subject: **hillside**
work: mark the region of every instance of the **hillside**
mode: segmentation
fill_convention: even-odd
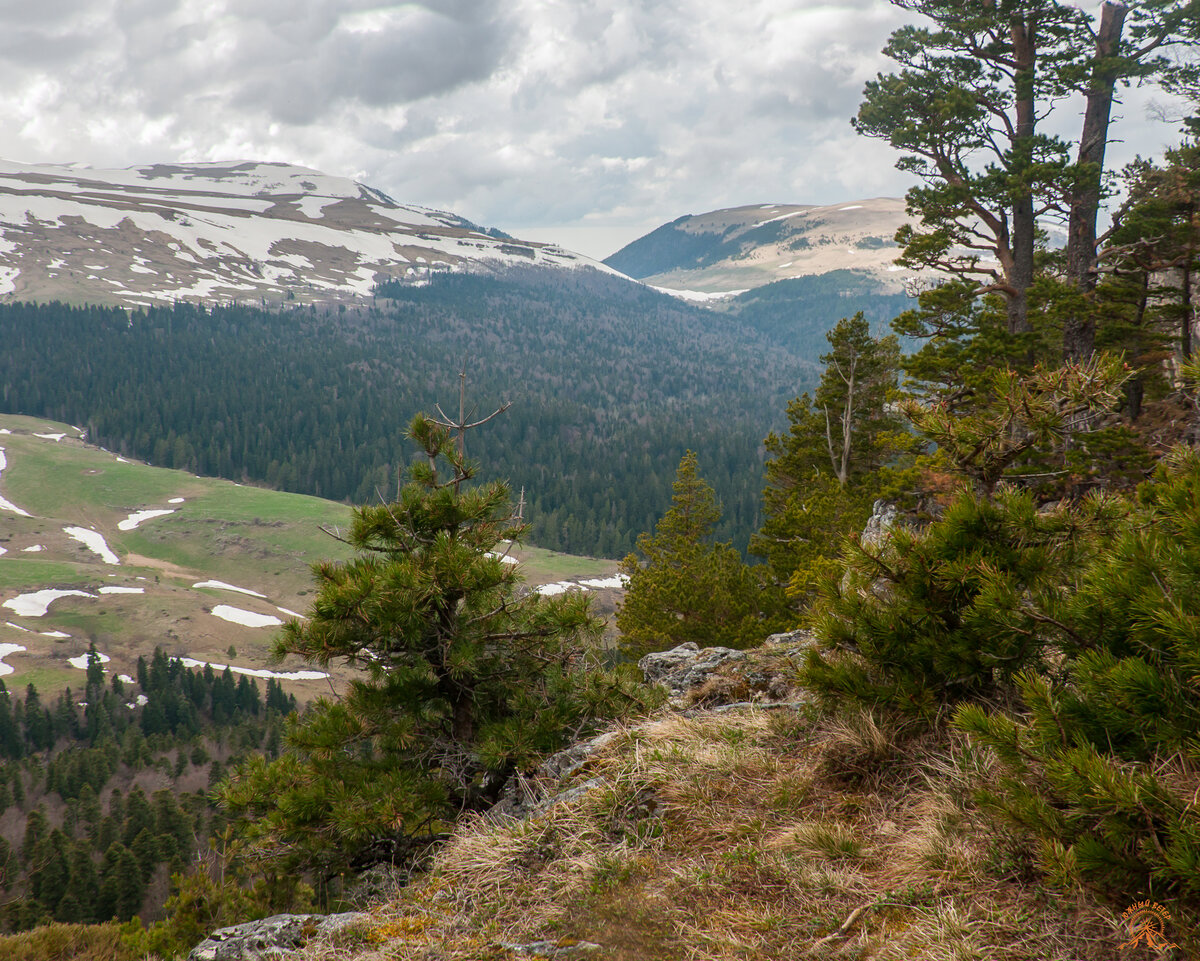
[[[459,370],[467,369],[469,401],[483,410],[511,400],[513,408],[482,431],[472,450],[488,476],[506,478],[526,495],[531,543],[566,553],[621,558],[669,506],[672,474],[686,449],[707,451],[700,468],[725,502],[725,518],[717,536],[744,546],[756,524],[762,474],[761,439],[782,420],[787,401],[815,380],[815,365],[734,320],[597,272],[526,270],[495,276],[441,275],[425,286],[387,285],[370,305],[267,310],[249,306],[151,308],[131,315],[123,310],[0,303],[0,409],[75,423],[106,448],[155,464],[360,503],[393,486],[397,470],[411,455],[401,435],[412,415],[437,403],[457,408]]]
[[[369,296],[376,283],[394,279],[417,284],[440,271],[487,271],[516,264],[608,270],[596,262],[553,245],[519,241],[497,231],[481,228],[454,214],[398,203],[383,193],[354,181],[287,164],[248,162],[143,165],[112,171],[76,165],[20,164],[0,161],[0,298],[141,306],[178,300],[310,303]]]
[[[785,683],[808,640],[802,635],[782,635],[741,662],[726,662],[669,707],[642,721],[615,728],[550,760],[499,810],[462,822],[420,875],[398,890],[375,884],[382,896],[331,939],[317,937],[293,961],[470,961],[527,957],[638,961],[789,959],[1011,961],[1116,961],[1126,935],[1116,910],[1028,883],[1028,852],[980,814],[970,797],[993,773],[994,761],[958,741],[948,749],[934,738],[915,738],[866,711],[826,719]],[[747,692],[768,678],[783,701]]]
[[[77,427],[12,415],[0,415],[0,648],[4,653],[0,673],[14,689],[32,683],[44,693],[82,685],[89,643],[105,656],[108,674],[134,676],[137,659],[161,646],[167,654],[259,677],[276,676],[301,702],[329,690],[329,678],[299,662],[271,665],[266,657],[275,626],[305,611],[312,582],[310,565],[321,559],[346,557],[348,549],[321,529],[344,527],[351,512],[343,504],[150,466],[89,445]],[[554,591],[584,579],[601,582],[615,573],[615,564],[519,547],[513,552],[530,584]],[[610,610],[613,590],[592,587]]]
[[[876,198],[828,206],[781,204],[756,204],[685,216],[660,227],[605,259],[604,264],[656,287],[701,295],[731,295],[779,281],[848,269],[871,276],[884,292],[896,293],[911,273],[892,264],[899,251],[893,239],[898,228],[907,220],[902,198]]]

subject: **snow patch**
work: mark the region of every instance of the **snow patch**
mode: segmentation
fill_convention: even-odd
[[[111,586],[105,586],[98,589],[98,593],[103,594],[144,594],[146,589],[139,587]]]
[[[176,497],[168,500],[168,504],[180,504],[185,502],[185,498],[181,497]]]
[[[158,517],[168,515],[175,512],[174,509],[158,509],[156,510],[142,510],[129,514],[126,519],[118,522],[118,529],[122,531],[130,531],[135,529],[142,523],[147,520]]]
[[[5,643],[0,645],[0,676],[5,676],[15,673],[15,668],[5,662],[5,660],[9,655],[27,651],[27,648],[19,644]]]
[[[291,617],[302,619],[307,619],[305,615],[299,613],[283,607],[276,607],[277,610]]]
[[[22,549],[22,552],[28,552],[32,553],[41,552],[45,550],[44,545],[36,544]]]
[[[272,615],[264,615],[226,605],[218,605],[210,612],[215,616],[224,620],[244,626],[255,628],[281,625],[283,621]]]
[[[570,590],[577,590],[586,591],[589,589],[574,582],[568,581],[562,581],[539,585],[532,588],[532,592],[547,596],[554,596],[562,594]]]
[[[18,507],[0,495],[0,509],[8,510],[21,516],[32,517],[28,512]],[[0,448],[0,473],[7,467],[7,463],[4,448]],[[11,433],[6,428],[3,433]]]
[[[746,292],[749,288],[720,292],[710,292],[676,289],[651,285],[647,285],[656,291],[690,302],[706,302],[731,298]]]
[[[318,671],[306,671],[280,672],[261,669],[242,668],[236,666],[203,661],[187,657],[173,658],[185,667],[200,668],[211,666],[214,671],[223,671],[227,668],[234,673],[260,678],[270,678],[292,680],[316,680],[327,678],[329,674]]]
[[[597,589],[623,589],[627,587],[629,580],[628,576],[623,574],[617,574],[607,578],[583,579],[579,583],[585,586]]]
[[[96,595],[77,590],[44,589],[39,591],[23,594],[3,602],[2,606],[13,611],[19,616],[36,617],[46,616],[51,603],[63,597],[74,596],[94,599]]]
[[[88,666],[89,652],[84,654],[68,659],[68,663],[73,667],[79,669],[86,670]],[[106,663],[110,661],[110,657],[97,651],[97,656],[101,664]]]
[[[39,632],[41,636],[44,636],[59,639],[71,638],[71,635],[60,631],[49,631],[47,632]]]
[[[108,564],[119,565],[121,560],[109,547],[104,537],[99,532],[79,527],[69,527],[62,529],[69,537],[81,543]]]
[[[192,588],[211,588],[236,592],[255,597],[265,599],[265,595],[252,590],[239,587],[217,580],[208,580],[192,584]]]
[[[34,436],[45,439],[52,440],[56,442],[61,441],[62,438],[66,436],[65,433],[34,433]]]

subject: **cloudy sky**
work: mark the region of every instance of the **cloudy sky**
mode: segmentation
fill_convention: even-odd
[[[908,185],[887,146],[855,137],[849,126],[865,80],[890,67],[879,51],[900,15],[886,0],[445,0],[390,4],[358,0],[0,0],[0,158],[28,162],[82,162],[99,168],[169,161],[253,159],[296,163],[364,181],[405,202],[446,209],[530,239],[554,240],[594,256],[604,256],[650,229],[682,215],[745,203],[829,203],[904,192]],[[1174,138],[1172,125],[1146,123],[1144,96],[1124,107],[1140,151],[1153,151]]]

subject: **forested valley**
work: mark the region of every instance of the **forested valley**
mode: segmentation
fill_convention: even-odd
[[[817,368],[812,357],[785,348],[746,324],[619,280],[586,271],[563,278],[530,272],[500,277],[440,276],[427,287],[387,285],[371,305],[267,311],[244,305],[204,307],[184,304],[129,313],[121,309],[19,304],[0,305],[1,373],[4,410],[58,419],[86,427],[90,440],[114,451],[161,465],[364,504],[394,494],[399,470],[407,461],[401,430],[413,412],[438,405],[457,414],[460,370],[467,371],[467,403],[482,410],[510,401],[513,407],[473,444],[470,453],[524,494],[531,542],[550,549],[609,557],[622,557],[669,503],[673,468],[687,448],[705,451],[704,469],[726,504],[719,534],[744,549],[758,519],[764,434],[778,420],[787,400],[811,385]],[[819,332],[833,325],[822,312]]]

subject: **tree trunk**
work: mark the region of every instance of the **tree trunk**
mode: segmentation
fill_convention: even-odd
[[[1115,85],[1122,67],[1116,57],[1128,8],[1121,3],[1105,2],[1102,7],[1091,75],[1086,94],[1086,103],[1078,157],[1080,172],[1071,196],[1066,255],[1068,280],[1082,293],[1090,296],[1096,285],[1096,228],[1102,185],[1102,178]],[[1067,362],[1078,363],[1088,360],[1094,352],[1095,326],[1090,310],[1085,307],[1081,312],[1068,316],[1064,325],[1064,357]]]
[[[1010,35],[1016,69],[1014,78],[1015,124],[1010,172],[1012,186],[1011,215],[1011,238],[1012,265],[1008,279],[1014,292],[1007,298],[1007,326],[1009,335],[1019,335],[1032,330],[1028,315],[1028,290],[1033,282],[1035,225],[1032,188],[1027,179],[1033,164],[1033,141],[1036,123],[1035,98],[1036,40],[1036,22],[1031,18],[1013,17],[1010,23]]]

